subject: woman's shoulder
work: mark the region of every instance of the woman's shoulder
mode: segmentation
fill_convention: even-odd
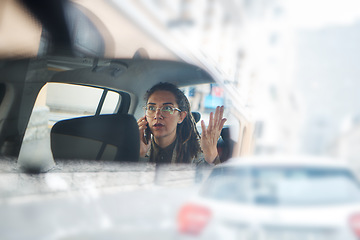
[[[200,151],[197,155],[193,157],[191,163],[197,166],[203,164],[208,163],[205,160],[205,158],[203,152]]]
[[[208,163],[205,159],[203,152],[199,152],[197,156],[193,158],[191,163],[197,165],[195,166],[202,165],[216,165],[221,163],[219,155],[217,155],[213,162],[214,163]]]

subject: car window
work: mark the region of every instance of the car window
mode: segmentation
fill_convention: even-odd
[[[225,101],[222,88],[214,84],[197,84],[199,85],[194,85],[186,87],[181,89],[185,94],[189,100],[191,108],[191,111],[201,113],[201,120],[204,120],[207,125],[209,117],[210,112],[215,111],[215,108],[218,106],[224,105]],[[198,127],[200,127],[200,120],[197,124]],[[227,115],[227,111],[223,114]]]
[[[121,103],[121,96],[119,92],[106,90],[106,95],[104,94],[104,89],[94,87],[79,85],[59,83],[48,83],[40,90],[27,127],[24,140],[35,140],[47,137],[49,129],[58,121],[71,118],[94,115],[99,111],[100,114],[110,114],[116,112]],[[102,98],[103,93],[105,97],[100,110],[98,108]]]
[[[240,169],[228,168],[224,167],[222,168],[215,168],[212,172],[200,191],[200,195],[209,198],[225,201],[242,202],[242,203],[249,202],[251,195],[250,188],[250,177],[248,169]]]
[[[97,109],[104,90],[100,88],[86,86],[57,83],[49,83],[41,90],[46,92],[46,105],[49,109],[50,113],[50,121],[55,122],[63,119],[82,116],[95,115]],[[101,109],[101,114],[109,114],[115,112],[121,98],[118,92],[112,91],[108,91],[106,95],[104,103]],[[43,97],[40,92],[39,96]]]
[[[260,182],[267,182],[268,184],[273,190],[274,197],[278,205],[289,205],[293,206],[312,205],[345,204],[360,201],[360,192],[359,183],[349,170],[341,169],[301,168],[288,168],[286,169],[264,169],[254,170],[254,177]],[[270,176],[270,172],[274,172],[274,175]]]
[[[202,192],[202,196],[215,199],[219,199],[238,202],[252,202],[257,205],[289,205],[293,206],[316,205],[341,204],[346,204],[360,201],[360,187],[358,182],[352,173],[345,169],[311,168],[262,167],[254,168],[247,167],[241,168],[237,168],[223,167],[214,169],[205,183]],[[248,200],[250,196],[252,200]]]
[[[201,134],[201,120],[204,120],[206,125],[208,124],[209,118],[211,112],[215,112],[216,106],[225,106],[224,113],[224,117],[228,119],[225,125],[235,126],[235,128],[238,128],[239,124],[238,120],[232,115],[230,110],[232,106],[231,98],[226,98],[223,88],[216,84],[208,84],[203,84],[193,85],[186,87],[181,88],[189,100],[192,112],[198,112],[201,114],[201,118],[197,125],[198,130]],[[236,138],[238,134],[233,134],[232,137]]]

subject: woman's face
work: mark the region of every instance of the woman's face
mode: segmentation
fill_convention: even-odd
[[[176,101],[175,95],[172,92],[160,90],[155,92],[149,97],[147,102],[147,106],[151,106],[156,107],[156,111],[153,117],[146,116],[151,131],[156,141],[159,145],[160,140],[163,144],[169,145],[174,141],[176,137],[176,133],[177,125],[183,121],[186,116],[186,112],[180,112],[176,110],[171,115],[164,117],[161,113],[160,108],[164,106],[170,106],[175,108],[179,107]]]

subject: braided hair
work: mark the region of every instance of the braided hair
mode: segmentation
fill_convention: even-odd
[[[195,157],[196,157],[201,150],[199,141],[200,137],[199,132],[197,131],[195,119],[191,113],[190,104],[188,100],[183,91],[182,91],[175,85],[171,83],[165,82],[160,82],[147,91],[145,95],[145,101],[147,102],[150,97],[154,92],[159,91],[167,91],[173,93],[180,110],[187,113],[185,118],[181,123],[177,125],[177,133],[176,154],[177,152],[176,161],[178,163],[188,163]]]

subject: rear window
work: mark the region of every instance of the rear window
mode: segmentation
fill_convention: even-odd
[[[30,141],[48,138],[51,127],[57,122],[61,120],[84,116],[94,115],[98,112],[100,114],[111,114],[116,112],[120,105],[122,99],[120,93],[106,89],[106,94],[104,94],[104,89],[94,87],[79,85],[59,83],[47,83],[41,90],[36,100],[25,134],[24,141]],[[103,104],[100,104],[102,98],[104,99]]]
[[[224,92],[222,88],[215,84],[211,84],[207,83],[208,84],[203,84],[193,85],[186,87],[180,89],[184,92],[188,99],[193,112],[199,112],[201,115],[201,120],[204,120],[207,125],[209,118],[210,112],[214,112],[217,106],[225,105],[225,110],[224,115],[227,119],[231,119],[229,116],[229,112],[230,104],[226,100]],[[197,124],[199,132],[201,132],[201,125],[200,120]]]
[[[41,90],[46,92],[46,105],[49,109],[50,113],[49,123],[50,125],[60,120],[69,118],[82,116],[95,115],[97,109],[104,90],[100,88],[86,86],[58,83],[49,83]],[[120,103],[121,97],[119,93],[114,91],[107,91],[104,103],[99,114],[110,114],[115,112],[117,107]],[[42,96],[40,92],[39,97]]]
[[[212,173],[202,189],[203,196],[220,200],[231,201],[246,203],[252,203],[260,205],[289,205],[293,206],[316,205],[343,204],[360,202],[360,190],[358,180],[353,176],[351,172],[345,169],[315,168],[264,167],[250,168],[232,168],[226,167],[214,169]]]

